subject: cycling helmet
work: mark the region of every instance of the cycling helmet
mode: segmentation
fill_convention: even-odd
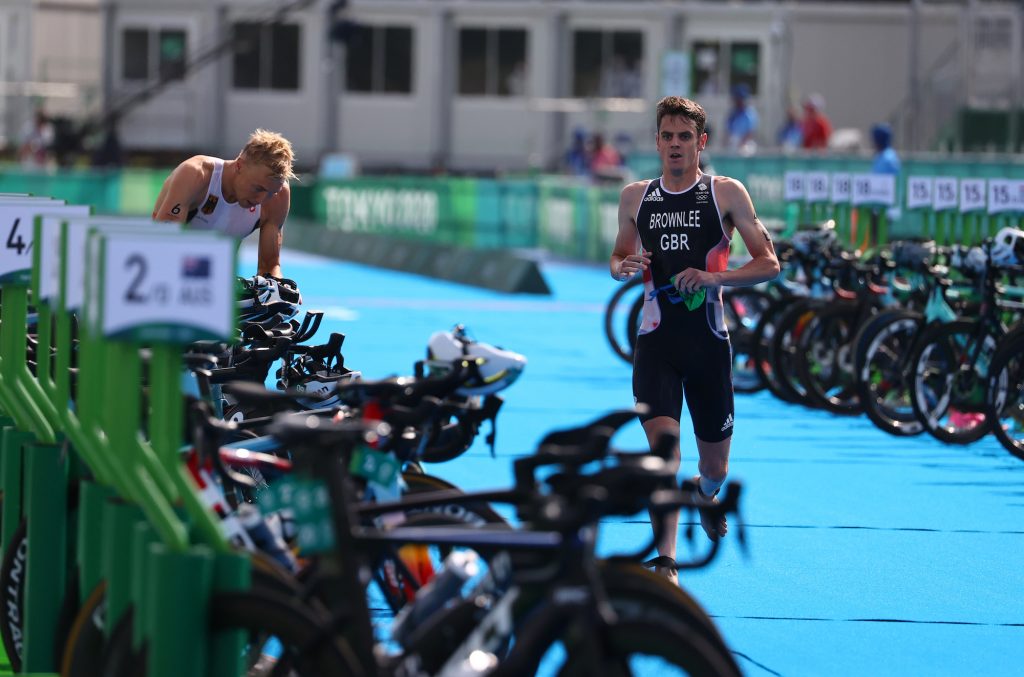
[[[799,230],[790,238],[793,246],[796,250],[803,254],[819,253],[828,250],[833,244],[836,238],[835,223],[832,219],[821,224],[805,230]]]
[[[980,247],[970,247],[963,257],[962,264],[963,269],[967,272],[978,274],[984,273],[987,265],[988,258],[984,250]]]
[[[936,250],[936,243],[932,240],[921,241],[907,240],[892,242],[891,251],[891,260],[900,266],[916,269],[934,258]]]
[[[1024,230],[1011,227],[1004,227],[996,234],[991,251],[992,264],[1004,266],[1024,264]]]
[[[526,363],[526,359],[523,355],[474,340],[467,336],[465,328],[459,324],[450,332],[435,332],[428,341],[428,363],[432,369],[439,370],[450,368],[449,364],[457,359],[466,358],[480,360],[477,377],[456,391],[459,395],[470,396],[480,396],[494,394],[506,388],[518,379]]]
[[[267,276],[256,275],[251,278],[239,278],[241,289],[239,304],[239,324],[258,323],[267,330],[288,323],[298,315],[298,307],[302,302],[301,295],[294,281],[287,279],[279,279]]]
[[[308,374],[299,381],[289,385],[296,391],[308,393],[312,396],[308,399],[304,398],[297,400],[306,409],[326,409],[341,405],[342,403],[337,393],[338,386],[344,384],[361,379],[361,372],[347,370],[341,373],[330,370],[321,370]],[[279,380],[278,387],[283,389],[283,383]]]

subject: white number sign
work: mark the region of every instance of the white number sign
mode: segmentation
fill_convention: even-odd
[[[933,195],[934,185],[934,181],[932,177],[912,176],[907,179],[907,208],[911,209],[926,208],[931,208],[934,201]]]
[[[958,198],[959,193],[958,186],[958,179],[954,177],[937,177],[934,179],[933,202],[933,210],[938,211],[956,209],[959,203]]]
[[[850,202],[852,189],[851,188],[852,178],[850,173],[833,173],[831,179],[831,202],[834,204],[842,204]]]
[[[960,203],[959,207],[961,212],[968,212],[984,210],[986,206],[986,179],[963,179],[960,183]]]
[[[855,205],[874,205],[891,206],[895,204],[895,176],[888,174],[854,174],[852,178],[853,188],[851,203]]]
[[[86,264],[87,242],[89,233],[94,230],[100,232],[127,231],[147,233],[152,232],[178,232],[181,225],[164,222],[154,222],[140,217],[96,216],[87,218],[73,218],[65,220],[66,242],[63,259],[65,271],[65,285],[63,291],[64,307],[69,310],[79,310],[84,304],[87,283],[86,274]]]
[[[61,201],[38,200],[30,202],[17,201],[0,203],[0,281],[7,282],[29,283],[34,256],[35,217],[47,214],[52,215],[87,215],[90,207],[82,205],[64,205]]]
[[[806,189],[805,173],[797,171],[787,171],[784,175],[784,200],[789,201],[801,201],[805,199]]]
[[[829,175],[825,172],[807,172],[805,180],[806,201],[810,203],[828,202],[830,197],[829,188]]]
[[[107,233],[101,237],[102,259],[98,275],[101,280],[99,312],[101,333],[111,338],[150,342],[185,343],[205,339],[226,339],[232,337],[235,327],[235,259],[237,244],[232,238],[193,232],[168,235],[141,235],[133,233]]]
[[[988,213],[992,214],[1024,212],[1024,180],[1010,179],[989,179],[988,184]]]

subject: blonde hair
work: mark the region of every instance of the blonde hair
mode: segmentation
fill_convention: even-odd
[[[293,171],[294,154],[291,143],[284,137],[278,133],[262,129],[256,129],[250,136],[247,142],[241,151],[239,157],[270,169],[273,175],[287,181],[297,179]]]

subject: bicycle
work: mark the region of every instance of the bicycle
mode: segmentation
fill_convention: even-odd
[[[498,663],[494,674],[532,674],[549,646],[561,639],[567,652],[565,674],[594,674],[639,651],[657,655],[691,674],[738,674],[738,668],[709,620],[682,590],[625,560],[638,560],[654,544],[621,560],[598,565],[593,559],[594,524],[603,515],[637,513],[650,503],[657,511],[696,507],[692,494],[667,489],[651,499],[652,492],[675,479],[663,462],[649,456],[585,476],[580,471],[587,464],[611,455],[606,444],[614,429],[600,421],[584,447],[541,444],[541,454],[516,461],[517,489],[364,506],[360,512],[384,513],[437,501],[507,500],[536,531],[443,529],[402,525],[388,532],[359,526],[352,512],[353,487],[345,471],[348,454],[380,433],[375,428],[347,421],[310,424],[308,415],[279,420],[272,431],[296,449],[296,460],[328,487],[335,544],[331,557],[333,578],[325,572],[319,588],[328,591],[331,612],[346,619],[343,633],[332,632],[331,616],[285,630],[263,619],[288,602],[262,590],[215,598],[211,632],[247,631],[254,641],[276,632],[285,649],[276,669],[293,669],[299,674],[364,674],[434,672],[461,664],[470,655]],[[489,574],[473,594],[452,602],[411,633],[400,653],[382,658],[374,649],[372,624],[359,573],[374,550],[409,542],[445,544],[491,553]],[[531,473],[545,465],[557,465],[561,477],[546,494],[529,489],[536,482]],[[731,489],[720,506],[702,508],[723,513],[736,510],[739,489]],[[491,631],[497,634],[492,642],[478,644]],[[513,551],[504,567],[501,552]],[[617,420],[631,420],[636,413],[629,412]],[[515,632],[515,643],[509,648],[510,632]]]

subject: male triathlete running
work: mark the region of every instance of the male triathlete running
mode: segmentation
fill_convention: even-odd
[[[697,480],[700,494],[712,502],[726,478],[734,419],[731,348],[723,315],[722,286],[749,286],[774,278],[780,270],[768,230],[760,223],[745,187],[733,178],[704,175],[698,168],[700,154],[707,142],[705,112],[697,102],[670,95],[656,104],[657,146],[662,166],[661,178],[630,183],[622,190],[619,207],[619,228],[610,262],[611,275],[620,282],[642,273],[645,292],[643,315],[634,357],[633,386],[634,399],[650,408],[640,419],[652,449],[662,432],[678,435],[684,393],[692,421],[699,458]],[[677,581],[674,565],[679,515],[668,515],[665,536],[658,545],[657,572]],[[731,237],[738,230],[752,259],[736,270],[727,270]],[[726,522],[702,519],[702,526],[710,539],[716,540],[727,532]],[[678,468],[680,454],[678,446],[674,449],[674,462]]]
[[[290,142],[279,134],[257,128],[236,158],[228,160],[202,155],[193,156],[179,165],[166,180],[155,204],[153,220],[187,223],[190,229],[213,230],[240,238],[259,231],[258,260],[257,274],[281,278],[280,253],[283,236],[282,230],[290,207],[289,181],[296,178],[293,172],[293,151]]]

